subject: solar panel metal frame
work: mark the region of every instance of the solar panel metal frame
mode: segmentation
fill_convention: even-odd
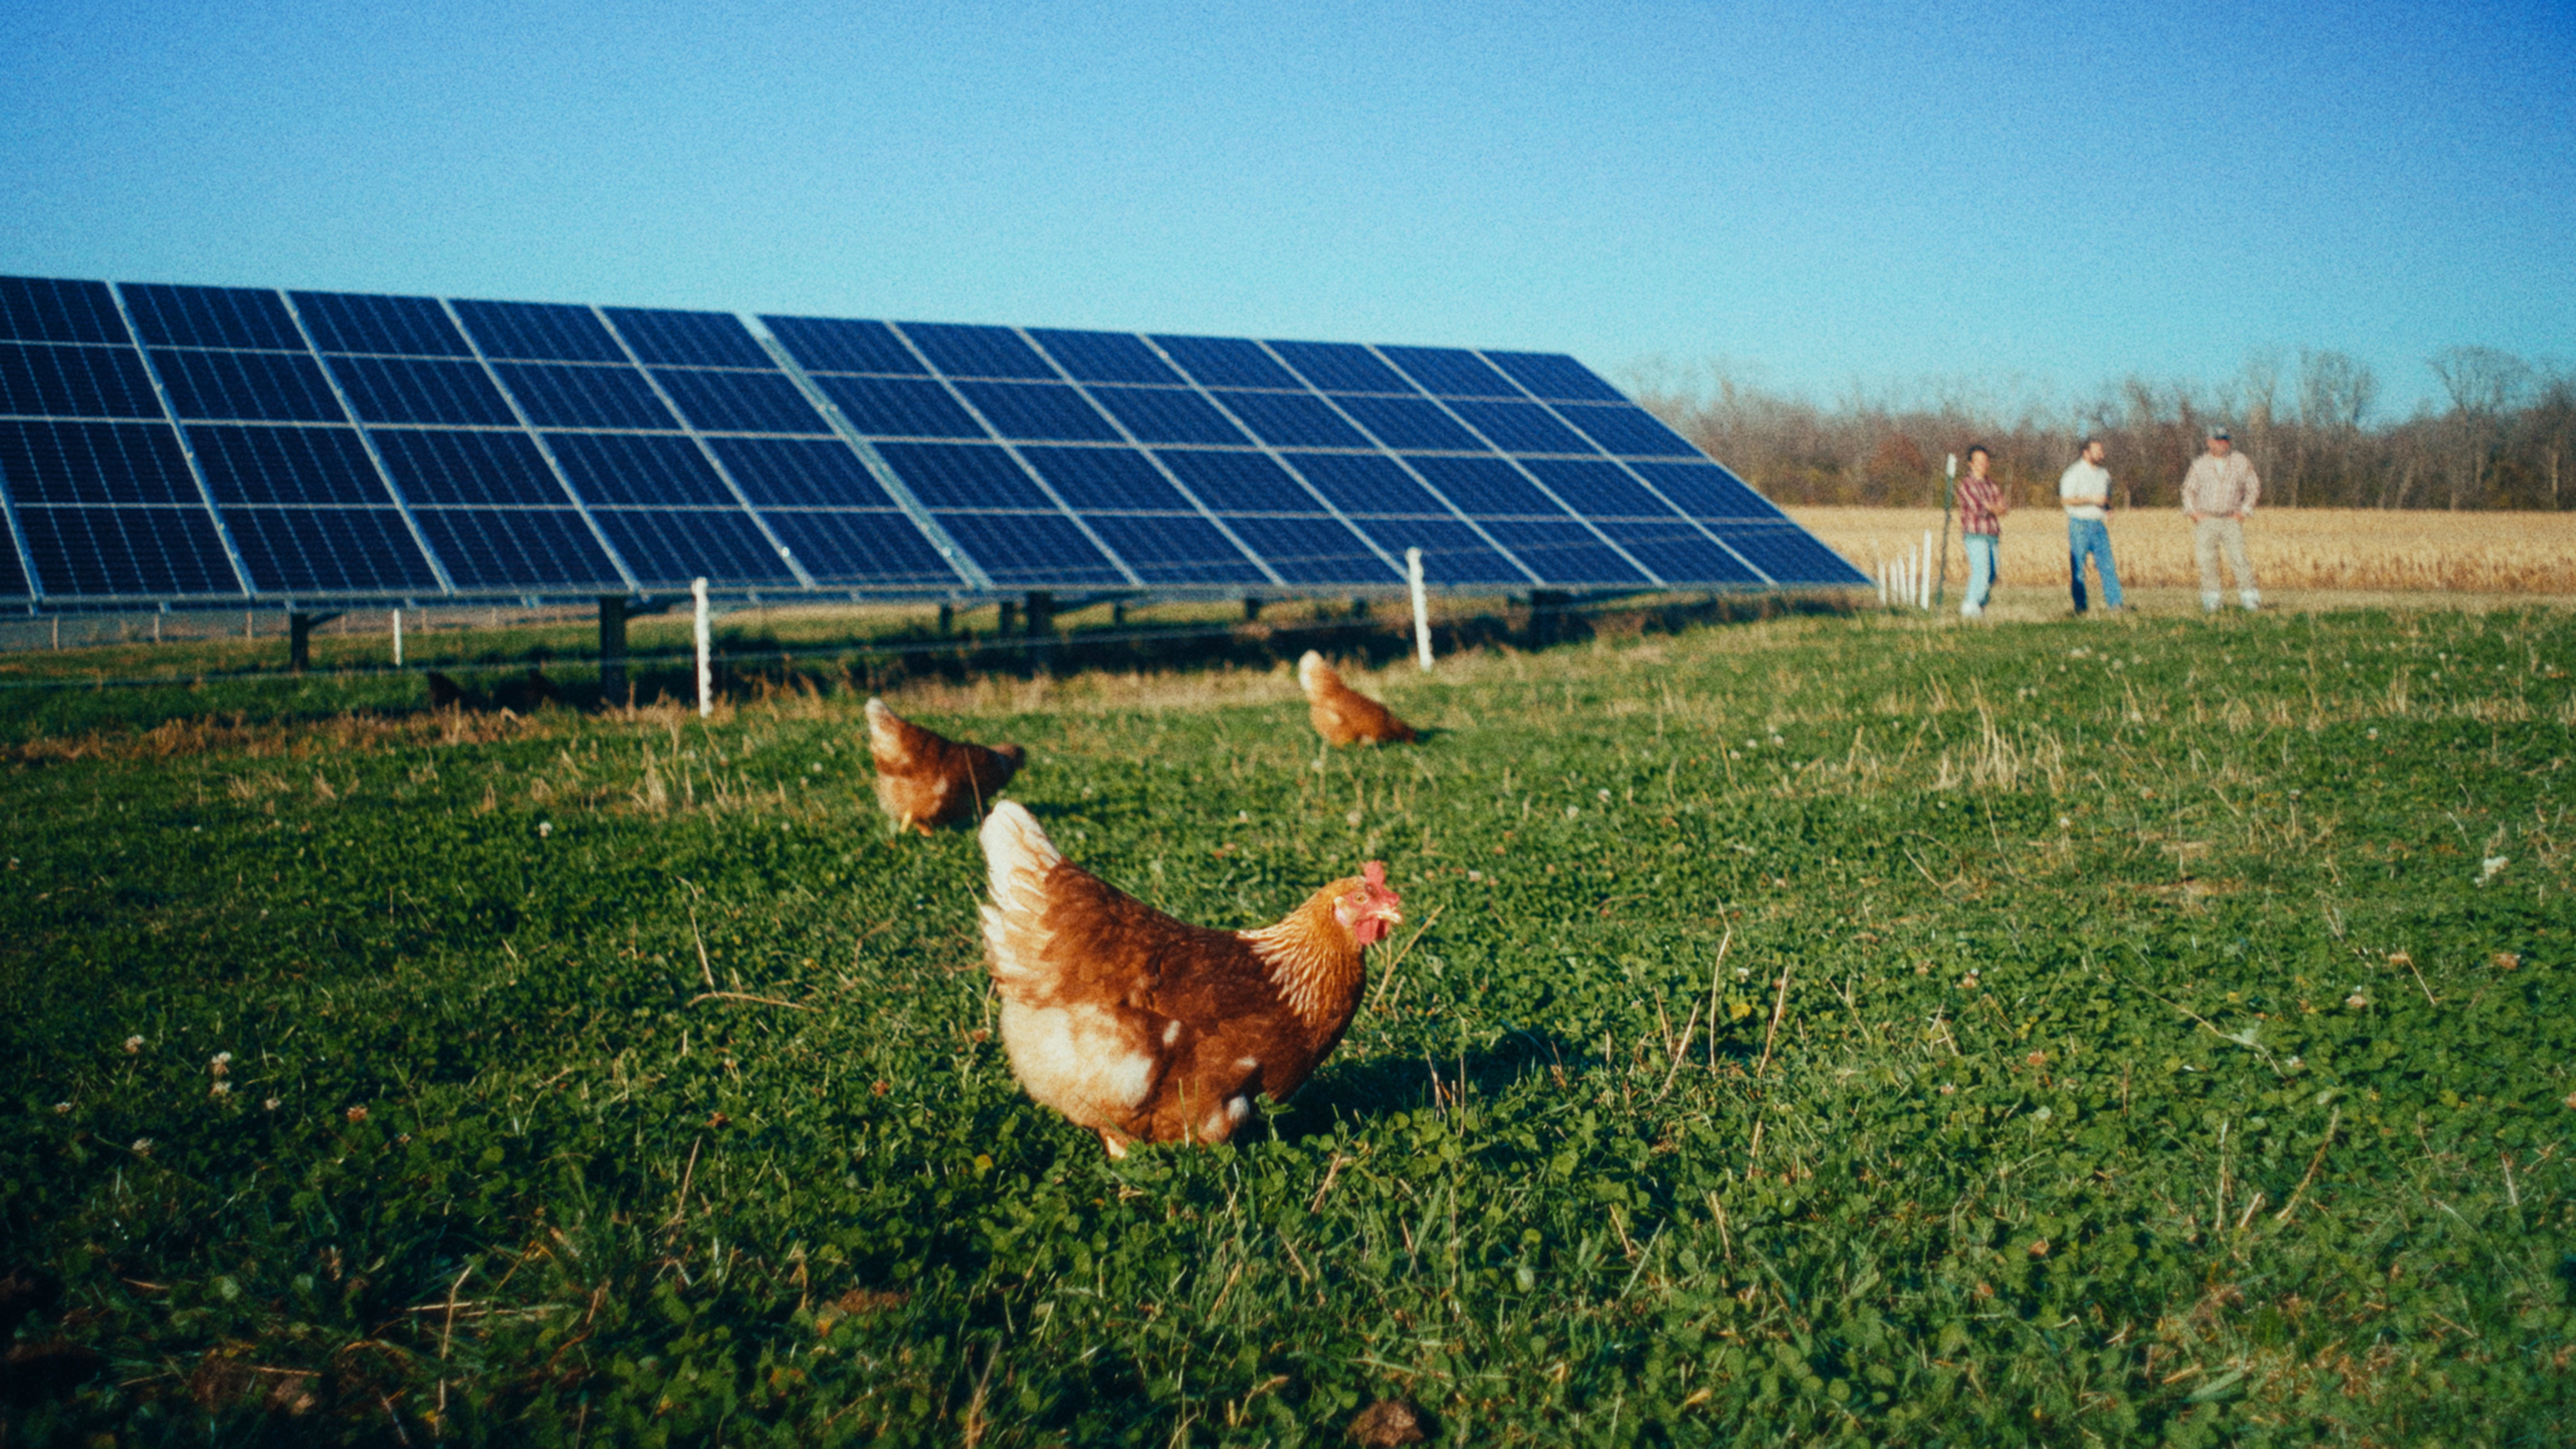
[[[0,594],[0,608],[307,607],[331,603],[586,599],[609,591],[646,596],[685,589],[687,580],[644,576],[611,536],[642,529],[666,538],[692,514],[708,514],[705,532],[759,543],[779,561],[770,583],[738,580],[717,592],[770,599],[983,598],[1040,588],[1182,597],[1400,591],[1407,517],[1420,533],[1487,550],[1524,578],[1431,585],[1448,592],[1562,589],[1638,592],[1867,586],[1860,572],[1574,359],[1557,354],[1453,348],[1267,342],[1259,339],[737,314],[250,288],[204,288],[0,276],[0,343],[91,349],[78,358],[31,357],[28,364],[140,369],[154,411],[140,417],[11,413],[12,421],[51,428],[109,422],[148,429],[173,442],[197,493],[193,503],[30,502],[0,473],[0,522],[25,592]],[[336,503],[398,521],[430,585],[286,591],[260,587],[226,512],[243,508],[309,510],[306,503],[227,503],[217,497],[191,428],[322,428],[357,443],[374,475],[365,500]],[[853,514],[836,528],[901,526],[884,507],[816,508],[754,502],[714,439],[795,439],[845,448],[955,578],[904,575],[900,585],[821,578],[796,557],[779,525],[787,513]],[[157,510],[171,519],[136,519],[146,538],[183,516],[201,517],[221,546],[237,592],[71,593],[49,584],[29,535],[27,508]],[[989,569],[946,526],[879,446],[920,441],[988,449],[1046,503],[1031,516],[1098,551],[1099,563],[1066,558],[1062,580],[1045,580],[1023,560]],[[510,503],[413,500],[378,436],[411,432],[481,433],[522,439],[534,449],[561,498],[527,499],[524,461]],[[300,418],[322,402],[250,399],[239,406],[298,414],[271,422],[184,418],[155,353],[236,353],[318,371],[336,416]],[[667,437],[695,455],[723,491],[722,503],[611,502],[588,495],[549,438]],[[1191,399],[1210,418],[1243,419],[1232,398],[1267,396],[1348,430],[1328,443],[1271,442],[1247,422],[1240,440],[1176,442],[1140,436],[1100,390],[1143,388]],[[641,384],[671,421],[665,426],[540,423],[502,370],[507,365],[595,366]],[[615,577],[567,584],[561,576],[596,564],[521,553],[534,577],[472,587],[459,577],[493,577],[497,561],[445,559],[437,540],[498,535],[466,516],[495,510],[544,512],[553,522],[528,519],[529,539],[568,539],[585,532]],[[834,377],[928,385],[984,436],[936,439],[870,430],[843,412],[824,383]],[[1115,454],[1160,476],[1187,510],[1083,509],[1054,487],[1031,452]],[[374,422],[361,414],[346,368],[365,370],[377,390],[406,388],[417,362],[475,369],[508,409],[506,424],[482,408],[474,421],[441,420],[417,401],[369,404],[406,417]],[[1287,514],[1237,514],[1194,487],[1173,460],[1208,451],[1258,455],[1312,501]],[[1005,437],[974,398],[995,384],[1062,388],[1061,403],[1090,410],[1103,425],[1086,440]],[[813,412],[810,429],[773,386],[757,410],[727,409],[726,426],[708,426],[679,404],[670,387],[706,371],[783,379]],[[1442,489],[1430,463],[1446,457],[1483,459],[1553,506],[1546,514],[1478,514]],[[1381,459],[1422,491],[1399,510],[1348,509],[1303,471],[1333,456]],[[1388,573],[1318,578],[1312,559],[1268,559],[1243,530],[1272,534],[1298,518],[1297,529],[1338,528],[1352,539],[1349,559],[1369,559]],[[1699,517],[1657,484],[1657,469],[1716,468],[1700,497],[1739,490],[1768,509],[1768,517]],[[1407,447],[1363,421],[1396,397],[1446,420],[1448,448]],[[1595,579],[1505,543],[1553,534],[1584,541],[1575,552],[1636,573]],[[1590,477],[1624,495],[1623,513],[1596,512],[1542,475],[1561,474],[1575,487],[1585,473],[1545,466],[1558,458],[1615,471]],[[1744,580],[1666,577],[1621,541],[1623,535],[1668,562],[1741,565]],[[408,556],[356,557],[322,572],[416,572]],[[670,326],[646,348],[619,322]],[[1527,418],[1516,440],[1478,426],[1480,416],[1498,425]],[[333,310],[328,335],[303,313],[305,302]],[[139,287],[154,309],[148,332],[127,289]],[[1331,390],[1337,379],[1368,385],[1348,405]],[[1814,577],[1774,575],[1763,562],[1807,566]],[[268,538],[289,520],[242,515]],[[501,353],[475,329],[478,316],[500,329]],[[1202,379],[1183,358],[1202,355],[1217,371]],[[30,397],[91,395],[78,389],[44,391],[39,378]],[[1139,548],[1133,562],[1112,545],[1111,532]],[[143,403],[91,389],[110,408]],[[1636,455],[1612,450],[1622,440],[1655,447]],[[1221,539],[1233,556],[1196,558]],[[973,370],[953,375],[938,363],[944,355]],[[173,553],[163,574],[195,566]],[[801,338],[816,351],[811,365],[796,351]],[[425,517],[454,511],[461,517],[427,526]],[[1563,451],[1515,452],[1514,441]],[[868,346],[834,345],[864,334]],[[1149,355],[1169,376],[1150,376]],[[666,384],[663,371],[693,374]],[[1219,582],[1173,582],[1194,575]]]

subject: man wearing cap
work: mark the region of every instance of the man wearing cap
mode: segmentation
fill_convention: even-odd
[[[2243,521],[2255,508],[2261,484],[2249,459],[2233,452],[2229,432],[2218,426],[2208,434],[2207,451],[2192,463],[2181,488],[2181,507],[2192,522],[2204,612],[2215,613],[2223,602],[2218,559],[2222,549],[2239,588],[2242,606],[2249,611],[2259,608],[2260,596],[2244,544]]]
[[[2106,447],[2097,439],[2087,437],[2079,448],[2079,457],[2062,473],[2058,492],[2068,520],[2072,599],[2075,612],[2080,615],[2088,609],[2084,562],[2089,554],[2098,567],[2105,610],[2116,611],[2122,606],[2122,596],[2107,529],[2110,475],[2102,465]]]

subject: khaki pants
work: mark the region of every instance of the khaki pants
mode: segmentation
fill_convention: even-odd
[[[2205,601],[2217,598],[2221,592],[2219,553],[2223,550],[2241,592],[2251,596],[2258,588],[2247,556],[2241,519],[2223,516],[2205,516],[2194,524],[2194,550],[2200,578],[2200,588]]]

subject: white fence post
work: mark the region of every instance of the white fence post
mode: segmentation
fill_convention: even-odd
[[[1419,668],[1428,672],[1433,666],[1433,648],[1427,612],[1427,593],[1423,571],[1421,550],[1417,547],[1408,547],[1406,554],[1410,595]]]
[[[698,696],[698,712],[703,719],[712,713],[711,622],[707,578],[699,577],[693,581],[694,623]]]
[[[1932,603],[1934,533],[1927,529],[1924,534],[1918,605],[1921,609],[1928,611]]]
[[[404,640],[402,611],[398,608],[391,611],[391,632],[393,664],[397,669],[404,665]]]

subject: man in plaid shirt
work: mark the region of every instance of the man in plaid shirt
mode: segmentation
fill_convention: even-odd
[[[1962,617],[1980,618],[1999,572],[2000,518],[2011,509],[1998,484],[1988,476],[1992,456],[1985,444],[1972,445],[1968,453],[1969,475],[1958,483],[1956,492],[1970,576],[1962,607]]]

